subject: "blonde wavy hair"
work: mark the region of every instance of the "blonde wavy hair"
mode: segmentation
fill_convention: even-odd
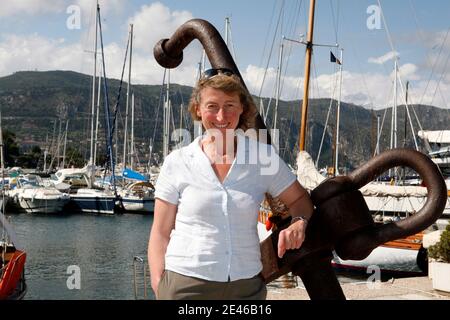
[[[240,117],[237,128],[242,129],[244,132],[248,129],[255,127],[255,118],[257,113],[257,109],[252,97],[245,87],[242,84],[238,76],[234,75],[225,75],[220,73],[209,78],[200,79],[193,90],[190,100],[188,109],[193,119],[200,122],[202,118],[197,115],[197,108],[201,101],[201,91],[207,87],[223,91],[227,94],[232,94],[237,93],[240,99],[240,101],[243,107],[243,112]]]

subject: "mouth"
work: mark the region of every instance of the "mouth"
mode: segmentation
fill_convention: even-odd
[[[227,127],[228,126],[228,122],[227,124],[214,124],[215,127],[221,129],[223,129]]]

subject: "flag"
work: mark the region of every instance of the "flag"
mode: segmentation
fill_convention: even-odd
[[[332,52],[330,50],[330,61],[338,64],[341,65],[341,64],[340,60],[336,58]]]

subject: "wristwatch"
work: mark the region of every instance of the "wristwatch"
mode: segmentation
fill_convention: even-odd
[[[291,219],[291,223],[289,224],[292,224],[299,220],[300,220],[304,221],[307,226],[309,220],[305,217],[301,215],[300,216],[296,216]]]

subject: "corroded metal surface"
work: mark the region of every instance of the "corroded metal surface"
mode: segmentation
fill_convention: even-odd
[[[228,68],[241,77],[238,69],[234,61],[229,53],[228,49],[219,32],[210,24],[206,21],[201,19],[191,19],[177,29],[170,39],[164,39],[158,42],[154,49],[154,55],[159,64],[166,68],[174,68],[181,64],[183,57],[183,49],[189,45],[195,39],[199,40],[203,47],[213,68]]]
[[[378,155],[359,168],[348,175],[328,179],[311,192],[311,197],[316,208],[307,228],[305,241],[299,250],[288,250],[281,260],[276,256],[279,231],[289,226],[289,218],[280,221],[271,236],[261,243],[261,252],[263,264],[262,276],[269,282],[290,271],[300,276],[311,299],[346,299],[331,267],[332,249],[336,251],[341,258],[359,260],[368,256],[372,250],[382,243],[414,234],[428,227],[440,216],[445,206],[447,195],[444,180],[436,165],[422,153],[406,149],[395,149]],[[400,221],[379,227],[375,225],[362,195],[358,189],[389,169],[397,166],[409,166],[419,173],[428,189],[428,198],[422,209],[415,215]],[[243,80],[225,44],[217,30],[205,20],[195,19],[184,23],[170,39],[162,39],[154,48],[154,56],[162,66],[168,68],[175,68],[182,62],[184,49],[193,39],[198,39],[202,44],[213,68],[227,68],[232,70]],[[266,128],[259,114],[257,120],[257,128]]]
[[[415,214],[407,218],[391,223],[376,227],[353,234],[351,238],[342,241],[336,246],[336,250],[339,256],[344,259],[362,259],[368,256],[373,249],[385,242],[405,237],[422,231],[436,221],[442,213],[445,207],[447,198],[446,191],[446,186],[441,173],[438,168],[425,154],[409,149],[393,149],[385,152],[373,158],[359,168],[352,172],[348,176],[355,188],[359,188],[371,181],[390,168],[397,166],[404,166],[412,168],[420,175],[423,180],[423,184],[427,187],[427,200],[421,209]]]
[[[212,67],[215,68],[226,68],[232,70],[241,80],[242,84],[246,87],[245,83],[226,45],[217,29],[208,22],[201,19],[192,19],[180,26],[175,32],[170,39],[162,39],[154,46],[154,54],[155,58],[160,65],[166,68],[175,68],[180,65],[183,59],[183,49],[189,45],[194,40],[199,40],[203,47]],[[267,129],[260,115],[258,113],[255,120],[256,129]],[[270,144],[270,137],[268,134],[267,138]]]

